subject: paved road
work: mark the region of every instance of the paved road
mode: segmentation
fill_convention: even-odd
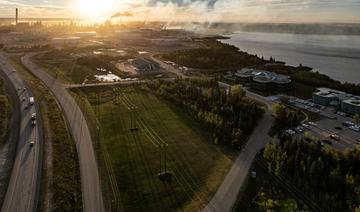
[[[254,130],[247,143],[237,158],[226,177],[214,196],[209,203],[203,210],[205,212],[227,212],[232,210],[233,206],[237,199],[239,192],[245,181],[248,175],[249,170],[256,155],[264,146],[272,140],[268,133],[273,123],[274,119],[271,115],[270,109],[273,103],[267,100],[263,97],[253,93],[247,91],[247,96],[254,99],[267,105],[268,109]]]
[[[33,113],[40,114],[38,105],[36,103],[25,110],[25,106],[29,104],[29,97],[33,95],[28,86],[24,82],[20,76],[11,65],[7,63],[7,58],[0,52],[0,69],[8,76],[8,80],[12,83],[17,90],[21,103],[21,113],[20,115],[21,119],[20,128],[15,160],[12,171],[11,176],[3,204],[1,210],[3,212],[24,212],[37,211],[37,208],[39,197],[42,157],[42,147],[43,139],[42,124],[41,120],[37,117],[37,124],[34,128],[31,124],[31,116]],[[31,148],[30,143],[31,140],[35,141],[35,145]],[[26,87],[26,91],[22,89]],[[25,97],[25,101],[21,100]]]
[[[104,208],[97,162],[88,126],[84,116],[81,110],[73,98],[67,91],[64,86],[31,61],[31,57],[36,54],[32,53],[21,58],[22,63],[36,76],[45,83],[46,86],[52,91],[59,103],[67,120],[69,127],[76,144],[79,159],[81,179],[84,212],[101,212],[105,210]]]

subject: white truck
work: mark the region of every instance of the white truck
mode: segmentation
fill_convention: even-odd
[[[29,101],[30,105],[33,105],[35,101],[34,97],[29,97]]]

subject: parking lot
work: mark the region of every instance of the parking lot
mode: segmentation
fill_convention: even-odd
[[[320,138],[320,139],[324,145],[330,145],[336,149],[341,150],[348,148],[352,148],[359,144],[360,144],[360,126],[355,124],[352,118],[348,117],[343,113],[336,113],[334,109],[317,105],[310,101],[297,99],[298,98],[291,98],[289,102],[294,106],[304,110],[307,110],[320,115],[324,117],[316,121],[310,122],[306,122],[299,128],[304,130],[294,129],[290,129],[293,131],[286,131],[294,137],[303,137],[305,132],[310,132],[314,136]]]

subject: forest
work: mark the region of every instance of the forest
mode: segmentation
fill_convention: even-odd
[[[305,138],[298,140],[294,140],[290,138],[282,138],[280,142],[268,144],[263,153],[263,158],[268,162],[267,167],[269,172],[287,181],[303,192],[306,196],[312,199],[312,206],[323,209],[325,211],[360,211],[360,148],[351,149],[341,152],[328,148],[324,148],[321,143],[313,139]]]
[[[213,135],[213,140],[216,145],[217,143],[232,146],[239,149],[245,142],[260,118],[262,117],[264,110],[261,105],[253,100],[246,97],[244,92],[240,86],[236,86],[229,92],[219,86],[217,81],[211,80],[185,80],[177,79],[172,82],[158,81],[148,84],[149,88],[154,91],[159,95],[187,111],[193,118],[201,123],[211,131]]]
[[[247,52],[240,51],[237,47],[230,45],[221,43],[221,42],[216,40],[216,38],[205,38],[200,42],[204,47],[192,49],[182,50],[177,51],[166,54],[161,55],[162,58],[166,60],[172,61],[180,65],[185,66],[192,68],[205,69],[219,70],[228,69],[236,69],[254,65],[266,64],[265,60],[261,59],[255,55],[248,54]]]

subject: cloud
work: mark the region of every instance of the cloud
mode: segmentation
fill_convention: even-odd
[[[217,21],[236,22],[356,22],[360,23],[360,0],[113,0],[114,6],[111,13],[120,12],[120,16],[123,11],[130,11],[133,15],[131,19],[163,21],[174,22],[178,21],[195,22],[213,22]],[[74,4],[77,0],[0,0],[0,16],[5,17],[13,16],[13,9],[18,6],[22,12],[23,17],[78,17],[81,15]]]
[[[215,3],[219,0],[149,0],[148,5],[150,6],[154,6],[158,5],[158,3],[164,4],[171,3],[180,7],[185,7],[190,5],[196,2],[205,2],[208,7],[210,8],[214,7]]]

